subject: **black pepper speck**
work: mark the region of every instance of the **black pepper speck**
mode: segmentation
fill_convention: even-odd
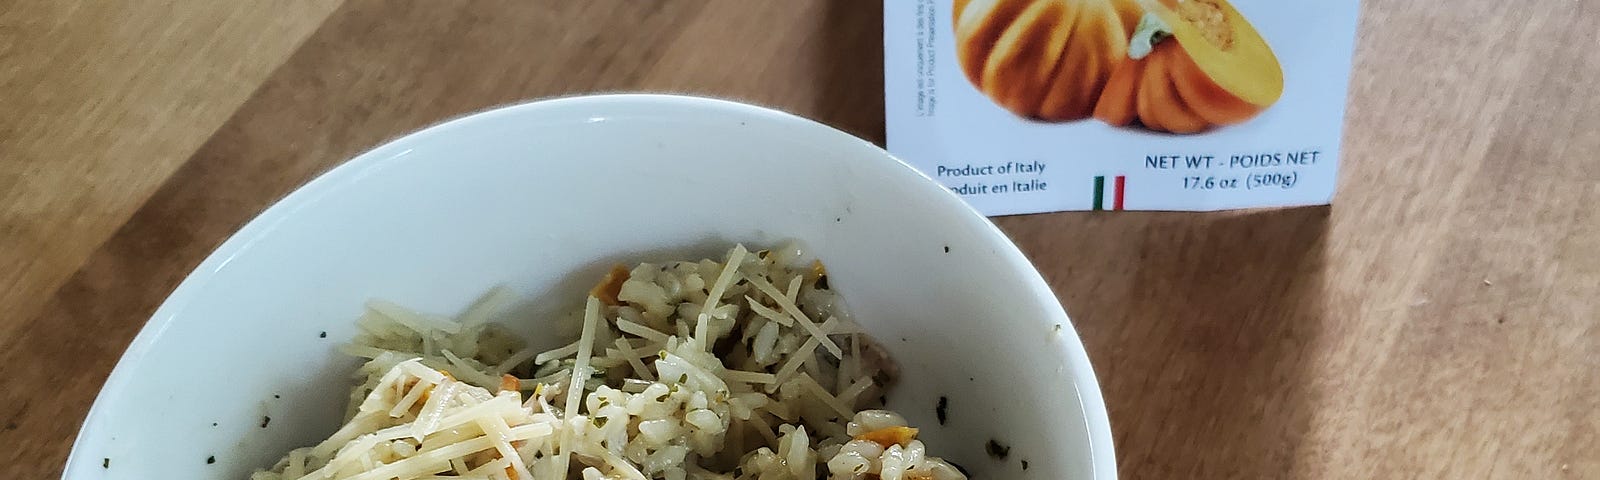
[[[217,461],[216,460],[215,456],[209,456],[206,460],[206,464],[213,464]]]
[[[944,396],[940,396],[936,408],[936,415],[939,425],[945,425],[947,420],[947,416],[948,398]]]
[[[325,331],[323,331],[319,333],[319,338],[327,338],[327,332]]]
[[[103,469],[108,469],[110,464],[110,459],[108,458],[103,458],[103,460],[102,465]]]
[[[267,428],[270,423],[271,419],[270,416],[264,416],[260,425],[261,428]]]
[[[1028,470],[1029,468],[1029,463],[1026,459],[1021,461],[1021,466],[1023,470]]]
[[[1003,460],[1009,456],[1010,448],[1011,447],[1000,444],[997,440],[991,439],[985,445],[986,452],[992,457],[996,459]]]

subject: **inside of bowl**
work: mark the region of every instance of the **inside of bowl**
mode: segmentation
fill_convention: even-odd
[[[544,321],[579,305],[586,290],[611,264],[720,255],[734,241],[757,247],[797,239],[829,266],[830,277],[859,323],[889,349],[904,370],[888,404],[920,428],[931,451],[963,466],[978,478],[1108,479],[1104,460],[1098,468],[1090,437],[1105,416],[1095,391],[1086,403],[1081,348],[1053,296],[1002,235],[946,193],[870,145],[828,128],[774,112],[719,102],[665,97],[532,103],[451,122],[378,148],[319,179],[262,215],[219,249],[169,298],[113,375],[87,423],[67,478],[245,478],[293,448],[315,443],[340,422],[356,361],[333,350],[356,333],[354,322],[367,298],[383,298],[424,312],[454,314],[492,286],[508,287],[524,301],[500,320],[534,341],[554,346],[562,334]]]

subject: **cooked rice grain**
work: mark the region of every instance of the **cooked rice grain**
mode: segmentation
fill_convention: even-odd
[[[815,479],[964,480],[962,472],[932,455],[898,413],[863,408],[892,382],[897,369],[845,314],[819,263],[805,264],[797,247],[752,253],[737,245],[723,260],[639,265],[630,270],[615,269],[596,287],[579,319],[579,339],[556,349],[537,353],[487,319],[510,298],[496,289],[455,320],[422,315],[387,302],[373,301],[358,323],[362,333],[344,351],[369,360],[358,372],[345,425],[321,444],[292,451],[269,471],[255,472],[251,480],[412,479],[431,478],[633,480],[811,480]]]

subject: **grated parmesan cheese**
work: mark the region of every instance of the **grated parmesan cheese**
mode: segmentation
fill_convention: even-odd
[[[423,479],[566,480],[856,480],[867,474],[880,480],[966,480],[956,468],[926,453],[913,428],[890,449],[851,437],[852,429],[901,419],[892,413],[859,409],[892,381],[896,367],[837,306],[838,299],[821,280],[820,262],[800,271],[800,252],[792,247],[752,254],[741,245],[730,250],[724,260],[640,265],[624,275],[611,275],[605,291],[617,291],[616,301],[589,296],[577,320],[579,335],[569,343],[546,351],[528,348],[491,320],[513,301],[508,290],[493,289],[453,320],[412,312],[392,303],[373,300],[357,323],[362,333],[342,351],[365,359],[344,426],[320,444],[291,451],[270,470],[255,472],[251,480],[419,480]]]

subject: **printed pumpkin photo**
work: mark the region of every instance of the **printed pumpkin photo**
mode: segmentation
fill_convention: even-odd
[[[955,0],[953,6],[954,39],[959,63],[969,81],[997,104],[1020,116],[1047,121],[1069,121],[1091,117],[1102,91],[1116,66],[1127,57],[1128,40],[1143,11],[1134,0]]]
[[[1248,21],[1225,0],[1144,0],[1147,11],[1132,35],[1127,58],[1116,67],[1095,108],[1094,116],[1108,124],[1124,126],[1137,124],[1151,130],[1177,133],[1196,133],[1219,126],[1236,124],[1252,118],[1277,101],[1283,92],[1283,74],[1277,59],[1265,41]]]
[[[1283,74],[1274,53],[1252,25],[1225,0],[954,0],[952,11],[957,58],[966,78],[993,102],[1019,116],[1049,122],[1077,121],[1091,116],[1110,124],[1173,133],[1196,133],[1249,120],[1277,101],[1283,90]]]

